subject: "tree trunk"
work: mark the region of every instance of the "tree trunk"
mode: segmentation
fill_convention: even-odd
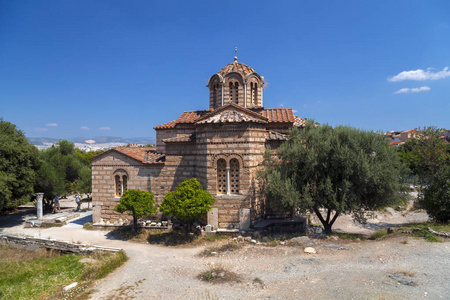
[[[336,211],[332,219],[330,221],[331,213],[331,209],[328,209],[327,214],[327,219],[325,220],[317,207],[312,208],[321,222],[324,228],[325,233],[329,235],[330,234],[332,234],[332,226],[339,215]]]
[[[134,231],[137,232],[138,230],[137,218],[135,214],[133,212],[133,223]]]

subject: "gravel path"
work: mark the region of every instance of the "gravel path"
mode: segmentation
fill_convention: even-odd
[[[111,239],[105,231],[91,231],[70,227],[39,229],[17,225],[2,229],[6,233],[55,238],[62,240],[123,248],[131,259],[126,264],[95,285],[95,292],[91,294],[91,299],[269,299],[450,299],[450,246],[449,242],[439,243],[428,243],[423,240],[405,236],[400,236],[377,241],[351,242],[330,239],[309,241],[318,253],[306,254],[301,246],[285,246],[281,245],[274,247],[248,244],[239,250],[212,257],[202,257],[198,254],[203,251],[204,246],[192,248],[177,248],[138,244]],[[207,270],[212,265],[219,265],[240,275],[242,282],[229,284],[211,284],[200,281],[195,277],[201,272]],[[352,225],[351,218],[346,221],[344,216],[337,225],[336,229],[356,232],[359,225]],[[391,214],[377,219],[378,223],[360,230],[364,231],[391,223]],[[397,221],[403,218],[408,219],[404,216],[394,216]]]

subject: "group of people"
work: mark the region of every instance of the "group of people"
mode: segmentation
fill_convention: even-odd
[[[53,202],[54,206],[53,207],[53,212],[51,213],[60,212],[61,212],[60,204],[60,200],[58,195],[57,194],[54,198]],[[77,209],[75,210],[79,211],[81,207],[81,203],[82,203],[80,194],[77,194],[75,198],[75,201],[77,205]]]

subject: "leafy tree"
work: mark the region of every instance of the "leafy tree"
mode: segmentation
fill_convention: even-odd
[[[114,209],[118,212],[122,213],[128,211],[132,212],[133,220],[134,230],[137,231],[137,219],[148,215],[152,215],[156,214],[157,210],[154,199],[154,195],[147,191],[135,190],[131,189],[124,192],[120,200],[120,202]]]
[[[163,199],[162,205],[160,207],[160,211],[164,213],[165,215],[177,218],[185,223],[187,232],[189,232],[191,223],[200,217],[210,210],[214,203],[214,199],[211,194],[201,188],[200,184],[195,177],[184,181],[173,191],[169,192]]]
[[[36,147],[30,144],[27,140],[23,132],[17,128],[14,124],[8,122],[0,118],[0,211],[14,208],[30,200],[34,192],[33,187],[35,176],[35,171],[39,168],[40,164],[39,153]]]
[[[302,211],[311,210],[315,213],[323,225],[326,233],[331,233],[332,226],[340,214],[353,213],[357,219],[364,219],[364,210],[380,208],[393,203],[399,198],[402,187],[401,178],[405,168],[401,163],[395,149],[388,147],[383,135],[343,126],[333,128],[328,125],[316,126],[310,121],[302,131],[295,128],[291,131],[289,140],[282,144],[278,151],[278,159],[272,158],[270,152],[266,152],[265,167],[262,176],[265,180],[265,192],[270,206],[280,208],[293,210],[298,209]]]
[[[408,164],[414,174],[417,175],[422,186],[419,196],[419,201],[433,220],[443,222],[450,220],[450,144],[445,139],[446,130],[433,127],[428,127],[416,130],[416,134],[403,145],[401,147],[400,156],[404,162]]]
[[[38,176],[36,181],[35,188],[38,191],[44,192],[44,201],[46,208],[51,207],[54,196],[57,195],[64,196],[75,192],[79,188],[89,191],[88,185],[91,176],[90,171],[90,166],[83,161],[83,159],[78,156],[73,143],[66,140],[60,140],[57,144],[40,152],[40,154],[43,164],[38,172]]]

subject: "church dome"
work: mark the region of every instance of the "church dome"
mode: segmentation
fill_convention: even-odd
[[[244,76],[244,78],[253,73],[256,73],[253,68],[245,64],[240,62],[235,61],[227,65],[217,73],[223,77],[224,77],[228,74],[234,72],[238,73]]]

